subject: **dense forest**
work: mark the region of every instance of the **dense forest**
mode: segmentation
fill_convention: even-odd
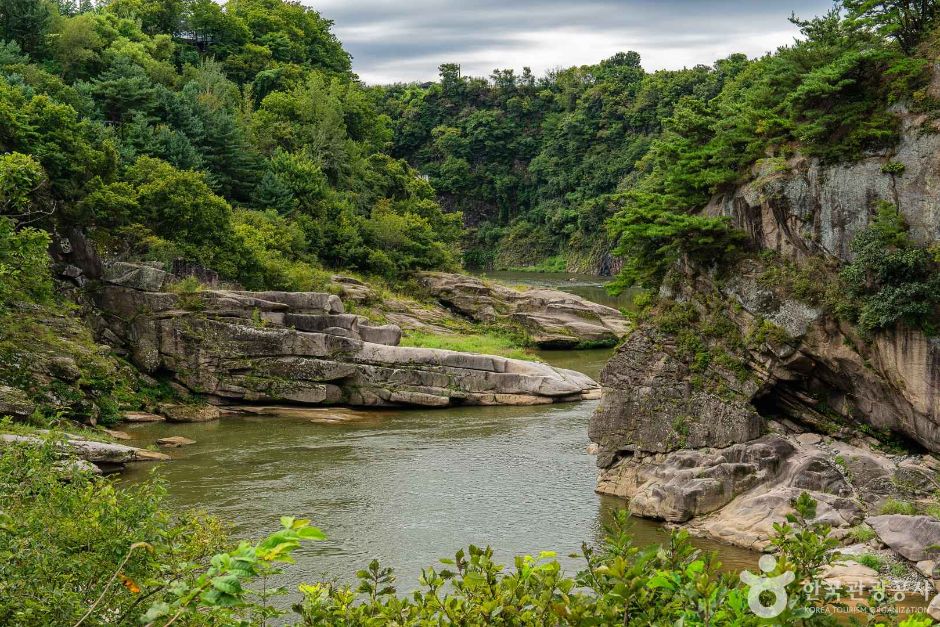
[[[386,89],[384,109],[393,119],[395,156],[402,156],[428,177],[447,208],[462,211],[475,236],[465,252],[468,266],[498,268],[530,266],[559,269],[608,270],[604,256],[625,234],[619,253],[628,257],[638,248],[659,251],[662,242],[636,242],[634,225],[666,210],[680,216],[701,209],[712,195],[745,179],[749,166],[759,159],[785,159],[797,152],[830,161],[855,159],[868,151],[889,147],[897,140],[898,122],[890,108],[902,101],[915,108],[933,107],[925,91],[930,45],[921,43],[930,20],[910,20],[929,3],[845,2],[824,16],[805,20],[793,17],[802,34],[795,43],[756,60],[737,54],[708,65],[672,71],[645,72],[637,52],[620,53],[593,66],[572,67],[537,78],[528,71],[496,70],[488,79],[463,77],[457,64],[442,65],[439,82],[428,85],[397,85]],[[607,238],[602,237],[606,223],[622,209]],[[688,229],[693,225],[675,223],[669,228]],[[707,231],[715,225],[699,224]]]
[[[802,268],[761,251],[726,217],[704,211],[711,198],[796,157],[843,164],[876,153],[885,157],[884,175],[901,177],[905,166],[890,159],[902,132],[901,114],[917,114],[928,131],[940,111],[931,73],[940,49],[937,0],[845,0],[818,18],[791,17],[802,34],[793,44],[753,60],[739,53],[705,66],[649,72],[636,51],[537,77],[529,71],[495,70],[489,78],[464,77],[457,63],[442,64],[438,82],[370,87],[359,80],[328,19],[301,3],[278,0],[0,0],[0,432],[40,445],[10,445],[0,457],[0,624],[256,625],[284,613],[268,585],[303,542],[324,539],[308,520],[287,517],[270,537],[231,549],[224,523],[210,516],[168,513],[163,485],[148,481],[131,490],[62,460],[66,437],[47,430],[113,424],[126,410],[179,397],[176,387],[142,374],[91,332],[81,282],[54,281],[53,253],[68,233],[80,231],[107,260],[178,263],[217,273],[227,286],[290,291],[325,290],[334,271],[355,273],[400,288],[419,270],[474,268],[613,271],[618,288],[643,286],[648,301],[679,264],[714,272],[725,261],[765,255],[769,278],[870,334],[904,324],[935,336],[940,325],[940,250],[914,238],[896,206],[881,201],[854,242],[851,261],[816,260]],[[518,559],[514,572],[495,565],[492,550],[474,547],[423,573],[418,591],[398,597],[392,572],[374,562],[348,586],[327,582],[302,587],[295,620],[304,625],[768,624],[747,609],[748,588],[676,533],[661,547],[638,548],[619,526],[598,549],[584,545],[582,572],[569,578],[551,553]],[[804,492],[768,545],[798,577],[780,624],[832,625],[836,619],[815,609],[802,584],[834,560],[837,543]],[[897,616],[874,595],[866,609],[873,625],[896,622]],[[676,314],[671,333],[699,347],[701,330]],[[255,333],[267,328],[260,316],[244,323]],[[927,626],[930,619],[908,618],[909,627]]]
[[[385,152],[391,137],[390,123],[350,70],[350,58],[330,31],[330,23],[303,6],[272,0],[230,2],[224,9],[210,0],[191,2],[112,2],[99,7],[30,0],[12,0],[0,6],[0,66],[2,214],[24,226],[63,230],[78,224],[90,232],[101,248],[115,256],[166,261],[185,257],[248,287],[310,289],[317,280],[313,267],[341,267],[391,277],[417,269],[455,265],[454,245],[460,232],[460,215],[442,213],[430,185]]]

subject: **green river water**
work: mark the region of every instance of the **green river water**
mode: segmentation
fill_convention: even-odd
[[[596,466],[588,450],[587,425],[597,401],[552,406],[363,411],[338,408],[270,412],[205,424],[147,424],[126,426],[138,445],[146,445],[163,436],[180,435],[198,441],[195,445],[169,451],[174,460],[154,470],[168,482],[170,506],[182,509],[200,508],[233,522],[236,537],[257,537],[276,529],[279,515],[310,518],[327,533],[328,541],[305,545],[288,576],[288,584],[322,579],[348,581],[374,557],[397,570],[399,591],[414,588],[421,569],[471,543],[492,546],[507,564],[514,555],[553,549],[572,575],[581,564],[567,555],[578,551],[582,542],[599,540],[605,520],[624,502],[594,494]],[[597,377],[609,354],[609,350],[544,352],[540,355],[548,362]],[[564,275],[548,282],[543,274],[508,278],[515,283],[542,280],[600,300],[602,279]],[[756,554],[700,540],[700,546],[718,550],[726,567],[735,571],[756,565]],[[665,532],[655,523],[636,519],[634,533],[640,544],[661,543]],[[128,470],[125,481],[138,481],[149,475],[150,468],[140,465]]]

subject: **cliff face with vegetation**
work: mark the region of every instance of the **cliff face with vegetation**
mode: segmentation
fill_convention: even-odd
[[[631,498],[630,510],[639,515],[687,524],[702,534],[744,546],[763,546],[800,492],[807,491],[820,503],[820,515],[850,540],[858,527],[904,504],[904,513],[938,512],[940,433],[940,340],[936,339],[937,299],[936,245],[940,238],[940,154],[933,120],[899,108],[901,135],[896,147],[849,162],[831,163],[803,155],[759,160],[749,171],[747,181],[713,197],[701,210],[702,220],[720,217],[741,231],[743,249],[718,266],[684,257],[666,271],[654,297],[645,302],[634,329],[602,373],[603,399],[591,422],[590,436],[598,445],[599,491]]]

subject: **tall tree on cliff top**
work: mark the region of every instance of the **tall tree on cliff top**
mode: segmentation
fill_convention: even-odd
[[[906,53],[911,53],[931,27],[934,26],[940,13],[940,1],[936,0],[843,0],[843,5],[848,11],[848,18],[865,27],[871,28],[881,34],[895,39]]]

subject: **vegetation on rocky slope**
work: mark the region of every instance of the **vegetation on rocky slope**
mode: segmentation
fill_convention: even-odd
[[[0,622],[11,625],[262,625],[276,617],[296,625],[540,625],[657,624],[746,625],[769,624],[748,609],[748,588],[734,575],[723,573],[715,557],[694,549],[685,533],[675,532],[662,547],[635,547],[625,517],[619,517],[601,546],[583,546],[583,570],[573,577],[564,573],[552,553],[519,558],[507,569],[489,548],[471,548],[424,570],[416,592],[398,596],[394,572],[374,562],[358,572],[354,586],[328,582],[300,586],[301,597],[289,618],[277,598],[289,592],[277,585],[277,577],[303,542],[320,540],[325,536],[305,520],[283,517],[279,530],[256,543],[245,541],[227,551],[226,529],[217,519],[203,515],[166,513],[163,487],[151,482],[127,488],[61,463],[52,441],[46,445],[9,447],[0,459]],[[786,588],[791,600],[773,624],[835,625],[831,612],[840,607],[834,599],[813,599],[802,581],[817,578],[835,557],[825,525],[811,523],[816,504],[802,497],[790,522],[779,526],[774,543],[778,559],[774,574],[793,571],[796,579]],[[898,618],[882,594],[861,604],[870,624],[893,624]],[[928,626],[929,619],[910,618],[900,623],[908,627]]]
[[[9,0],[0,5],[0,151],[0,213],[24,224],[63,231],[76,224],[93,233],[103,249],[116,256],[171,261],[182,258],[206,266],[250,288],[309,289],[317,278],[313,269],[324,264],[394,277],[415,269],[453,267],[460,228],[460,214],[443,214],[431,187],[403,162],[384,153],[390,138],[389,122],[350,70],[349,57],[330,31],[330,22],[298,4],[264,0],[240,0],[223,6],[207,1],[77,3]]]
[[[616,243],[620,254],[640,265],[629,265],[622,283],[630,285],[676,251],[709,254],[724,252],[731,238],[720,220],[692,216],[718,191],[738,183],[755,160],[785,158],[797,152],[829,161],[855,159],[870,150],[889,146],[898,139],[899,123],[891,108],[901,101],[922,110],[935,104],[925,89],[931,53],[918,45],[934,24],[935,2],[849,2],[821,17],[794,21],[803,31],[800,40],[754,61],[737,54],[713,63],[675,71],[644,72],[637,52],[622,53],[594,65],[561,70],[538,78],[527,71],[496,70],[488,80],[461,76],[457,65],[442,65],[440,82],[425,86],[396,86],[385,89],[385,108],[394,120],[394,151],[427,175],[448,206],[463,210],[475,236],[465,258],[472,265],[504,267],[534,265],[558,254],[568,254],[570,266],[599,267],[598,257]],[[609,243],[594,236],[614,215]]]

